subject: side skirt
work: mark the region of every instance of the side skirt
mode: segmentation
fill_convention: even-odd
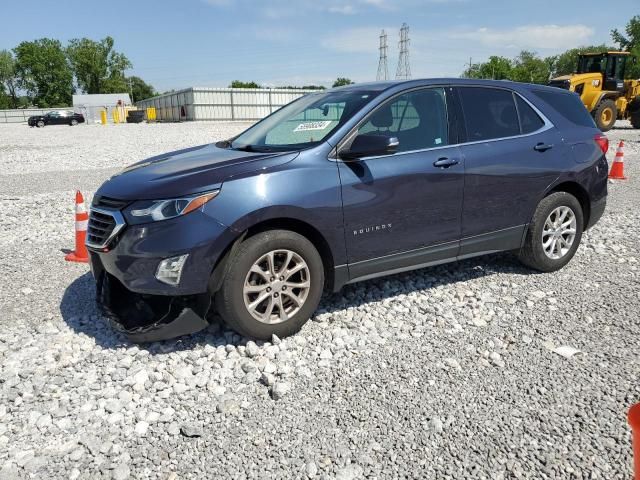
[[[338,291],[345,285],[380,277],[457,261],[487,254],[518,249],[522,246],[527,225],[513,227],[452,242],[417,249],[409,251],[334,267],[334,292]]]

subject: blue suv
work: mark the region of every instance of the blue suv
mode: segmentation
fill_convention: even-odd
[[[500,251],[515,251],[525,265],[547,273],[567,265],[578,247],[583,231],[592,226],[604,213],[607,191],[607,141],[575,94],[543,86],[498,81],[435,79],[352,85],[302,97],[260,121],[233,139],[164,154],[136,163],[105,182],[96,193],[91,209],[87,240],[99,305],[112,324],[135,342],[154,341],[191,333],[206,327],[216,312],[236,332],[258,339],[295,334],[313,313],[325,289],[335,291],[353,282]]]

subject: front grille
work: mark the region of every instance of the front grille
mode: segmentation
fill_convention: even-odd
[[[95,196],[93,200],[92,205],[96,207],[100,207],[110,209],[120,210],[126,207],[130,202],[125,200],[115,199],[103,196]]]
[[[100,249],[105,249],[121,230],[125,225],[124,219],[118,210],[106,210],[92,207],[90,211],[87,233],[87,239],[86,243],[88,247]]]

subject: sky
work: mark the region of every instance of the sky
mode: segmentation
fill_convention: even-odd
[[[11,49],[22,41],[45,37],[57,38],[64,43],[70,38],[87,37],[98,40],[110,34],[115,40],[117,50],[126,54],[134,66],[126,74],[140,76],[160,91],[196,86],[224,87],[235,79],[257,82],[266,86],[318,84],[329,86],[339,75],[358,82],[375,80],[378,64],[378,44],[381,30],[386,29],[389,44],[388,63],[391,79],[395,76],[398,57],[399,29],[404,21],[410,26],[410,63],[413,78],[459,76],[470,61],[477,63],[494,54],[515,57],[524,48],[546,56],[585,44],[610,43],[610,29],[622,29],[632,15],[640,13],[638,0],[619,0],[602,15],[602,3],[591,0],[269,0],[30,0],[0,0],[0,49]]]

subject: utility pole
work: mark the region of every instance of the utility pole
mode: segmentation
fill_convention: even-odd
[[[399,50],[400,50],[396,75],[396,79],[411,79],[411,73],[409,55],[409,46],[410,42],[409,37],[409,26],[404,22],[400,30],[400,35]]]
[[[379,50],[380,52],[378,70],[376,79],[386,81],[389,77],[388,71],[387,56],[388,47],[387,40],[387,35],[383,29],[380,36]]]
[[[133,95],[132,84],[131,77],[129,77],[128,80],[129,87],[131,99],[132,104],[136,102],[135,101]]]
[[[471,71],[472,65],[472,57],[470,57],[469,60],[468,67],[467,72],[468,70],[468,78],[472,78],[472,69]]]

